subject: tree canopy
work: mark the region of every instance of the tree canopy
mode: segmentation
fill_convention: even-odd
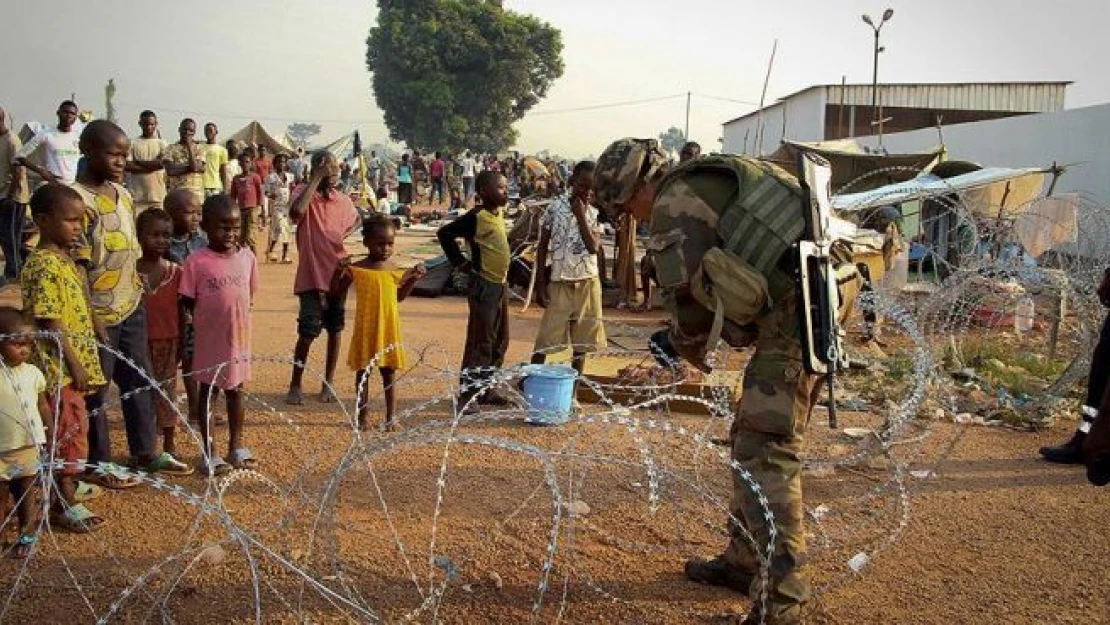
[[[512,126],[545,96],[550,86],[563,72],[561,31],[531,16],[504,10],[498,0],[378,0],[378,24],[371,29],[367,42],[367,67],[373,74],[373,91],[392,139],[416,148],[496,152],[516,143],[517,133]]]
[[[659,135],[660,146],[669,153],[676,153],[680,151],[685,143],[686,139],[683,130],[677,127],[672,127]]]
[[[313,123],[298,123],[289,124],[286,131],[290,138],[300,147],[307,147],[309,139],[321,133],[321,124]]]

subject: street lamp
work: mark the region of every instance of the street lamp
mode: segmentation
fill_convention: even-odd
[[[870,16],[866,14],[861,16],[864,23],[871,27],[874,33],[873,81],[872,86],[872,103],[873,121],[877,123],[880,116],[877,103],[877,82],[878,60],[879,54],[886,49],[880,47],[880,32],[884,24],[888,22],[893,16],[893,9],[888,8],[883,12],[881,20],[877,26]]]

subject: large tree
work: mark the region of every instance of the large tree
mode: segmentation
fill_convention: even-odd
[[[288,125],[286,132],[293,141],[300,147],[307,148],[309,139],[321,133],[321,128],[320,124],[314,123],[305,123],[299,122]]]
[[[544,97],[553,81],[563,73],[561,34],[557,29],[531,16],[505,11],[497,0],[378,0],[378,24],[371,29],[367,42],[367,67],[373,74],[373,91],[393,140],[418,148],[495,152],[514,144],[518,134],[511,126]]]
[[[680,151],[687,140],[682,129],[672,126],[666,131],[659,134],[660,146],[669,153],[676,153]]]

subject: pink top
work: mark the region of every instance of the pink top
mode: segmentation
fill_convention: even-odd
[[[175,339],[179,338],[179,315],[178,294],[181,276],[181,266],[175,263],[167,261],[168,266],[165,270],[161,285],[150,285],[144,284],[143,300],[146,307],[148,340],[155,341]]]
[[[261,206],[263,194],[262,185],[262,180],[258,174],[254,173],[245,173],[235,177],[232,184],[232,194],[234,199],[240,208],[248,208]]]
[[[340,260],[349,256],[344,247],[344,239],[359,224],[360,216],[349,197],[337,190],[332,190],[327,201],[315,190],[309,206],[303,215],[293,221],[297,225],[296,240],[299,258],[293,291],[297,294],[312,291],[329,291],[331,280]],[[291,203],[295,203],[308,185],[301,184],[291,194]]]
[[[444,164],[443,160],[437,158],[432,161],[431,168],[431,176],[434,178],[442,178],[444,174]]]
[[[255,256],[245,247],[222,255],[205,246],[190,255],[183,267],[179,291],[181,296],[194,299],[193,322],[195,329],[195,344],[193,369],[199,381],[224,389],[234,389],[250,379],[251,334],[250,311],[252,299],[257,290],[257,268]]]

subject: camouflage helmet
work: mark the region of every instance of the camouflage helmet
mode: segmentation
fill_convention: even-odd
[[[641,181],[652,181],[662,175],[669,161],[668,157],[655,139],[646,139],[624,138],[614,142],[606,148],[597,161],[594,177],[595,204],[608,215],[612,217],[618,213],[620,206],[627,202],[632,196]]]

